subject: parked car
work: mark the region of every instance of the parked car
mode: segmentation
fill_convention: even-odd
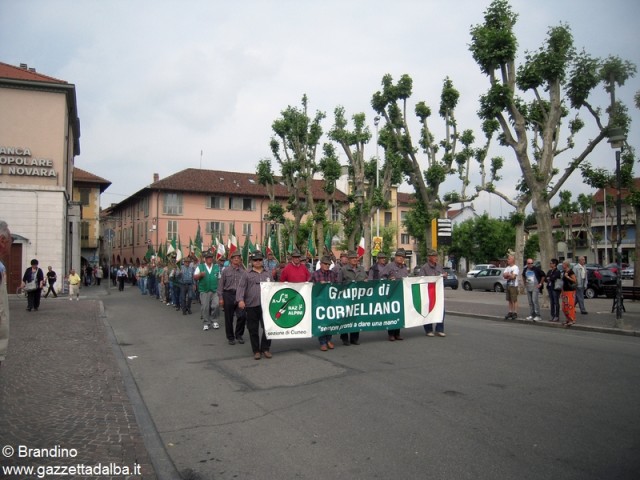
[[[454,290],[458,289],[459,283],[459,281],[455,272],[450,268],[446,268],[446,267],[442,269],[447,273],[447,278],[444,279],[444,288],[449,287],[453,289]]]
[[[455,272],[453,269],[446,267],[442,269],[448,273],[447,278],[443,282],[443,287],[449,287],[455,290],[459,287],[459,281]],[[418,276],[421,266],[416,266],[413,270],[411,276]]]
[[[626,279],[633,279],[634,277],[634,267],[628,267],[624,269],[623,269],[621,273],[621,278]]]
[[[593,268],[587,268],[587,287],[584,293],[585,297],[590,299],[599,296],[605,295],[604,286],[617,286],[617,277],[610,269],[604,268],[595,269]]]
[[[617,275],[618,269],[618,265],[615,263],[611,263],[606,265],[602,268],[606,268],[610,270],[615,274],[613,275]]]
[[[490,268],[496,268],[496,266],[492,264],[477,264],[479,265],[475,265],[473,269],[468,272],[467,273],[467,277],[474,277],[481,271]]]
[[[474,289],[481,290],[488,290],[498,292],[504,292],[506,288],[506,280],[503,278],[504,268],[491,267],[480,271],[474,276],[466,278],[463,282],[463,289],[469,291]]]

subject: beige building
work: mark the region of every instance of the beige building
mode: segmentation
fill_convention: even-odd
[[[73,192],[72,197],[73,201],[79,204],[81,208],[80,239],[81,255],[81,262],[83,266],[89,263],[93,265],[99,264],[100,230],[100,194],[104,192],[112,183],[107,180],[77,167],[73,169]]]
[[[80,152],[80,124],[77,111],[75,86],[65,81],[41,74],[23,64],[17,67],[0,62],[0,173],[0,216],[8,223],[14,238],[8,269],[10,291],[17,287],[23,272],[33,258],[37,258],[44,269],[50,264],[60,277],[69,267],[80,263],[80,207],[72,201],[72,180],[74,159]]]

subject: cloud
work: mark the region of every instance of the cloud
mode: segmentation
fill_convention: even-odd
[[[328,0],[321,3],[296,0],[231,2],[215,1],[108,1],[5,0],[0,3],[0,16],[6,20],[0,33],[0,60],[9,63],[27,62],[42,72],[76,84],[82,133],[78,165],[113,182],[104,196],[104,203],[119,201],[151,182],[154,171],[164,177],[183,168],[199,166],[201,149],[203,168],[254,171],[257,160],[270,154],[271,123],[287,105],[298,105],[303,94],[309,95],[310,109],[326,111],[325,132],[331,127],[334,107],[344,105],[348,115],[365,111],[373,129],[370,101],[385,72],[397,78],[407,72],[415,81],[410,106],[423,99],[437,112],[442,81],[448,75],[461,95],[457,116],[460,128],[474,128],[479,143],[478,97],[489,86],[468,52],[470,26],[483,21],[483,12],[489,2],[432,0],[385,2],[381,0]],[[613,2],[614,6],[593,0],[539,1],[512,0],[513,9],[520,14],[517,31],[521,54],[542,45],[548,26],[564,21],[571,25],[576,45],[603,56],[613,52],[640,64],[635,20],[640,12],[637,2]],[[500,188],[515,194],[515,184],[521,175],[510,150],[495,149],[506,161]],[[613,154],[606,144],[591,156],[594,163],[611,167]],[[629,104],[640,85],[637,77],[621,90],[619,97]],[[499,214],[501,202],[484,194],[476,205]],[[566,188],[585,189],[577,174]],[[571,160],[572,154],[566,154],[557,161],[561,169]],[[438,135],[445,133],[434,115],[432,126]],[[630,137],[631,143],[640,143],[636,127]],[[583,144],[593,133],[587,131],[579,140]],[[456,187],[456,182],[447,182],[445,192]],[[372,142],[368,155],[376,153]],[[632,109],[636,124],[639,115]]]

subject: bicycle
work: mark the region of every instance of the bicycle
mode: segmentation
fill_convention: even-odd
[[[16,297],[19,299],[27,300],[28,295],[27,291],[24,287],[20,286],[19,286],[16,291]]]

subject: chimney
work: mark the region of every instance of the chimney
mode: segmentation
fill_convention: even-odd
[[[28,64],[24,63],[20,63],[20,68],[26,70],[28,69]]]
[[[153,183],[155,183],[159,181],[159,175],[158,173],[154,173],[153,176]]]

